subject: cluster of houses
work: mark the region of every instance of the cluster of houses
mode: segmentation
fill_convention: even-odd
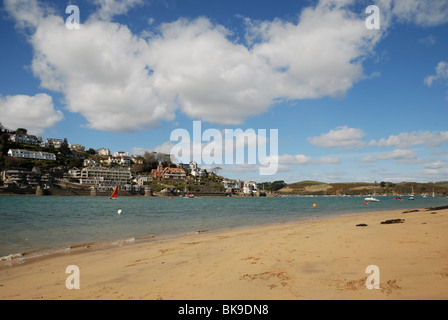
[[[172,179],[180,181],[187,179],[187,173],[196,179],[200,179],[207,176],[207,172],[199,167],[197,163],[193,161],[187,164],[181,163],[174,167],[164,167],[160,161],[156,169],[151,170],[151,176],[141,176],[133,177],[131,173],[130,164],[142,162],[141,158],[131,156],[126,152],[117,151],[113,155],[109,149],[105,148],[96,149],[96,154],[102,157],[96,160],[90,159],[85,159],[84,152],[86,148],[78,144],[68,144],[67,140],[49,138],[44,142],[41,137],[24,134],[10,134],[10,140],[17,143],[34,145],[42,147],[52,146],[57,149],[66,144],[72,152],[83,153],[84,160],[82,169],[72,168],[65,172],[59,179],[84,186],[88,186],[102,190],[112,190],[116,185],[127,186],[125,189],[132,185],[140,188],[151,181]],[[8,169],[1,172],[4,186],[35,187],[39,185],[46,188],[52,187],[54,177],[48,173],[42,174],[37,167],[30,171],[22,169]],[[57,160],[54,153],[21,149],[10,149],[7,156],[12,157],[37,160],[52,161]],[[221,182],[226,190],[236,191],[251,195],[257,192],[257,184],[252,181],[230,180],[226,179]]]

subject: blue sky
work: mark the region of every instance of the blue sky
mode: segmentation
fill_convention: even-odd
[[[193,121],[201,121],[203,130],[211,128],[222,132],[226,129],[278,130],[278,172],[274,175],[260,176],[259,164],[216,164],[223,168],[219,173],[227,177],[265,181],[283,180],[293,182],[310,179],[328,182],[359,181],[448,181],[448,1],[383,0],[373,1],[290,1],[246,0],[238,1],[172,0],[166,1],[116,0],[64,1],[4,0],[0,12],[0,123],[11,129],[22,127],[45,138],[67,138],[69,142],[96,149],[101,147],[138,154],[146,150],[169,152],[176,142],[169,139],[174,129],[185,129],[192,135]],[[368,29],[364,21],[371,15],[364,10],[371,4],[377,5],[380,16],[380,29]],[[66,28],[67,5],[79,7],[80,29]],[[199,164],[208,169],[215,165]]]

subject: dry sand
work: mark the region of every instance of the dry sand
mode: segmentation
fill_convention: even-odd
[[[448,299],[448,210],[428,211],[421,209],[417,212],[395,211],[345,216],[334,218],[211,232],[204,232],[168,239],[150,241],[101,250],[86,249],[77,253],[62,254],[16,265],[0,267],[0,299],[241,299]],[[66,289],[66,267],[70,265],[77,265],[80,271],[80,289]],[[367,289],[366,282],[368,265],[378,265],[380,289]],[[404,223],[380,224],[387,219],[405,219]],[[367,224],[364,228],[356,224]]]

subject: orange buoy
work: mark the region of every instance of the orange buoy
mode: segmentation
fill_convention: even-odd
[[[315,208],[318,206],[316,205],[318,204],[314,203],[313,206]]]
[[[171,196],[170,199],[173,199]]]

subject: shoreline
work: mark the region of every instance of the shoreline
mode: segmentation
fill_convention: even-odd
[[[143,243],[150,241],[159,241],[167,239],[172,239],[191,236],[202,233],[212,233],[228,231],[236,231],[242,229],[248,229],[264,227],[270,227],[314,221],[338,218],[339,217],[354,216],[385,212],[402,211],[403,209],[392,210],[386,209],[371,208],[372,211],[360,212],[336,213],[336,215],[315,217],[299,217],[284,221],[272,222],[266,222],[248,225],[202,230],[192,230],[184,232],[154,235],[136,236],[129,235],[129,237],[116,239],[91,241],[74,243],[61,246],[45,247],[10,253],[0,257],[0,268],[13,266],[62,255],[74,254],[86,251],[95,251],[109,249]],[[418,210],[428,210],[432,208],[419,208]]]
[[[399,210],[340,215],[332,217],[214,230],[202,230],[172,237],[150,237],[142,241],[135,239],[131,243],[107,247],[98,247],[90,243],[70,246],[69,252],[30,259],[22,263],[0,267],[0,298],[5,299],[409,299],[448,299],[448,209],[422,208],[403,213],[403,209]],[[65,286],[65,267],[73,264],[79,266],[81,271],[81,290],[68,290]],[[381,290],[368,290],[365,286],[365,268],[369,265],[378,265],[381,270]],[[380,222],[397,218],[404,219],[403,223],[385,225]]]

